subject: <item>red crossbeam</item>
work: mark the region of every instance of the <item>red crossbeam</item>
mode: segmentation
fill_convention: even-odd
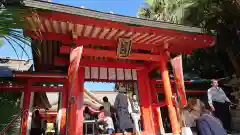
[[[60,86],[32,86],[31,88],[31,92],[60,92],[64,90],[64,88]],[[25,86],[23,85],[10,85],[12,86],[8,85],[0,85],[0,91],[10,91],[14,92],[17,91],[15,92],[23,91],[25,90]]]
[[[124,62],[117,61],[113,61],[109,62],[105,61],[89,60],[82,60],[80,64],[80,66],[93,67],[97,67],[114,68],[123,68],[134,69],[141,68],[146,64],[140,64]],[[57,56],[55,56],[54,59],[54,64],[55,66],[64,65],[69,65],[69,59],[65,58],[61,58]]]
[[[83,51],[83,56],[87,56],[100,57],[113,58],[118,59],[120,58],[116,57],[117,56],[116,51],[100,50],[92,49],[88,48],[84,48]],[[160,61],[160,56],[158,55],[147,54],[135,53],[131,53],[129,57],[128,57],[125,59],[136,60],[153,61]],[[60,49],[60,54],[69,54],[71,51],[71,47],[67,46],[62,46]]]
[[[36,33],[26,30],[24,31],[25,35],[31,36],[33,39],[38,40],[44,39],[45,40],[56,40],[60,41],[64,44],[72,44],[74,41],[78,46],[82,45],[85,46],[91,44],[96,44],[104,46],[112,47],[113,48],[117,48],[117,46],[118,42],[115,40],[97,39],[97,38],[79,37],[78,38],[73,40],[71,36],[66,34],[59,34],[47,32],[42,32],[42,33],[41,37],[37,36]],[[132,45],[132,49],[139,49],[152,51],[151,50],[156,47],[156,45],[154,44],[149,44],[137,43],[133,43]]]

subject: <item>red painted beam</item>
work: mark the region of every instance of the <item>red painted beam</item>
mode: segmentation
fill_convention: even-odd
[[[111,47],[116,48],[117,48],[118,42],[115,40],[111,40],[101,39],[85,37],[78,37],[78,38],[73,40],[70,35],[65,34],[61,34],[46,32],[42,32],[42,36],[40,37],[34,32],[26,30],[25,29],[24,34],[31,37],[36,40],[43,40],[41,39],[48,40],[58,40],[62,42],[64,44],[71,44],[74,42],[79,46],[85,46],[90,44],[94,44]],[[150,44],[136,43],[132,43],[132,49],[137,49],[148,50],[150,51],[158,45],[160,44]],[[159,47],[158,48],[159,50]]]
[[[0,89],[24,89],[26,87],[23,85],[16,85],[12,84],[14,85],[0,85]]]
[[[114,68],[123,68],[134,69],[141,68],[145,66],[145,64],[128,63],[127,62],[113,61],[110,62],[97,60],[83,60],[85,59],[81,60],[80,65],[80,66],[93,67],[97,67]],[[63,58],[57,57],[59,56],[55,56],[54,59],[54,65],[69,65],[69,59]]]
[[[52,86],[54,87],[42,86],[32,86],[31,88],[31,92],[61,92],[65,89],[62,87],[58,87],[54,86],[56,87]]]
[[[152,104],[152,107],[156,109],[158,107],[163,107],[167,105],[163,100],[162,102],[158,103],[156,103]]]
[[[155,84],[162,84],[164,82],[162,80],[158,79],[151,79],[154,84],[155,81]],[[185,80],[184,83],[187,84],[191,84],[193,82],[190,80]],[[177,81],[173,80],[171,80],[170,79],[171,83],[175,83]]]
[[[84,48],[83,51],[83,56],[88,56],[101,57],[112,58],[119,59],[119,58],[115,56],[117,56],[116,51],[99,50],[87,48]],[[147,54],[135,53],[131,53],[129,57],[125,58],[127,59],[136,60],[153,61],[160,61],[160,56],[158,55]],[[66,46],[62,46],[60,49],[60,54],[69,54],[71,50],[71,47]]]
[[[31,87],[30,91],[33,92],[61,92],[65,89],[62,87],[54,86],[50,87],[52,86],[31,86]],[[25,86],[23,85],[17,85],[19,86],[13,85],[12,86],[6,85],[0,85],[0,91],[14,91],[12,92],[17,91],[15,92],[23,91],[25,90]]]
[[[13,77],[18,78],[44,78],[59,79],[67,79],[67,76],[64,74],[55,74],[45,73],[29,72],[22,72],[16,71],[18,72],[13,72]]]
[[[186,90],[185,92],[188,94],[206,94],[207,92],[206,91],[198,90]],[[163,88],[156,88],[157,92],[160,93],[164,93],[163,90]]]
[[[123,23],[115,22],[108,20],[99,19],[82,16],[78,16],[65,13],[57,12],[51,12],[53,13],[47,12],[40,12],[40,11],[36,13],[43,19],[54,20],[62,22],[69,22],[69,20],[71,20],[70,23],[77,24],[89,25],[93,25],[97,27],[102,27],[111,29],[114,28],[122,30],[127,31],[131,30],[132,32],[137,33],[137,32],[144,33],[165,34],[168,36],[174,36],[178,37],[180,36],[189,38],[189,40],[196,38],[196,40],[200,40],[201,41],[206,40],[210,42],[211,40],[211,42],[215,40],[215,37],[204,34],[192,33],[183,32],[174,30],[157,28],[153,27],[143,26],[131,26]]]
[[[57,66],[65,66],[70,64],[70,62],[69,58],[62,58],[58,56],[54,56],[54,65]]]
[[[148,68],[149,73],[150,72],[154,70],[155,69],[159,69],[159,64],[157,63],[152,63]]]

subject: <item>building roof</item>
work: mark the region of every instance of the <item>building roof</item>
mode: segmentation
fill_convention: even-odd
[[[113,91],[91,91],[91,93],[93,93],[96,98],[101,101],[102,101],[103,97],[105,97],[106,96],[111,104],[112,105],[114,105],[115,99],[118,93],[119,92]]]
[[[69,62],[69,55],[72,48],[80,45],[84,46],[81,62],[92,63],[101,61],[106,62],[110,62],[107,64],[101,64],[106,67],[103,77],[102,75],[96,72],[85,72],[90,74],[90,80],[95,79],[94,81],[109,81],[109,68],[105,66],[114,65],[108,64],[115,62],[142,64],[149,65],[154,62],[159,62],[160,58],[160,53],[167,52],[166,54],[173,53],[190,53],[195,49],[207,47],[211,46],[216,37],[203,34],[202,29],[200,28],[186,26],[151,20],[142,19],[134,17],[124,16],[108,13],[100,12],[83,8],[64,5],[43,1],[31,0],[24,0],[24,4],[28,14],[24,18],[24,34],[32,38],[33,39],[32,46],[34,46],[34,50],[38,50],[39,53],[32,51],[36,71],[41,72],[56,72],[67,73]],[[116,50],[118,49],[119,41],[123,37],[131,40],[131,54],[126,58],[122,58],[116,57]],[[120,67],[110,67],[117,71],[112,74],[115,76],[114,81],[125,80],[117,77],[125,76],[125,72],[123,75],[118,75],[117,70]],[[86,67],[103,67],[95,63],[95,66],[81,65]],[[134,76],[131,76],[131,80],[135,81]],[[92,77],[92,74],[97,76],[96,78]],[[101,68],[95,69],[100,72]],[[126,67],[120,69],[128,69]],[[92,60],[95,62],[90,62]]]
[[[31,70],[31,69],[33,65],[33,60],[23,60],[13,59],[9,57],[0,57],[0,77],[12,77],[12,71],[27,71]]]
[[[71,6],[67,5],[59,4],[50,2],[33,0],[24,0],[24,5],[28,7],[34,8],[38,8],[48,10],[57,12],[61,12],[79,16],[85,16],[89,17],[94,18],[111,21],[123,23],[130,24],[138,26],[147,26],[165,29],[169,29],[173,30],[189,32],[198,33],[203,33],[203,29],[201,28],[187,26],[176,24],[168,23],[166,22],[156,21],[145,19],[134,17],[119,15],[105,12],[101,12],[84,8]]]
[[[72,36],[77,38],[76,44],[88,45],[91,44],[99,44],[105,46],[109,46],[113,47],[117,45],[119,37],[131,38],[133,44],[132,49],[152,50],[157,48],[161,50],[166,48],[169,52],[176,53],[182,53],[185,51],[189,52],[191,50],[211,46],[216,37],[202,34],[201,28],[198,28],[174,24],[131,17],[113,14],[94,11],[92,10],[53,3],[38,1],[27,0],[24,2],[26,7],[36,8],[36,14],[27,16],[26,19],[28,23],[25,27],[25,34],[35,39],[42,40],[56,40],[71,44],[73,41]]]

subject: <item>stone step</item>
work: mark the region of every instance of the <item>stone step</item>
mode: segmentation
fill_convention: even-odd
[[[232,117],[232,123],[233,125],[238,124],[240,124],[240,117]]]
[[[238,124],[234,124],[232,125],[232,129],[235,131],[240,132],[240,123]]]
[[[240,109],[237,109],[229,111],[231,112],[232,117],[240,117]]]

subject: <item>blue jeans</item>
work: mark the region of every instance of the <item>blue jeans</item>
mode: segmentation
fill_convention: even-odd
[[[107,129],[107,134],[113,134],[113,129]]]

